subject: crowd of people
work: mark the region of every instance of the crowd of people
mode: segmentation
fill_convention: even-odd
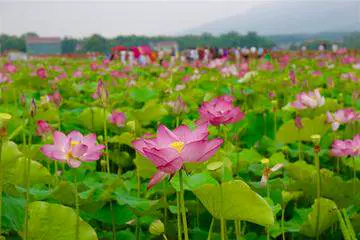
[[[133,47],[128,49],[123,47],[113,48],[111,54],[109,56],[109,60],[116,60],[120,61],[124,64],[135,65],[135,64],[142,65],[148,65],[146,64],[157,62],[161,64],[165,61],[172,63],[178,60],[191,63],[194,62],[199,61],[203,63],[207,63],[215,59],[226,58],[237,63],[249,60],[251,58],[262,58],[267,54],[268,50],[261,47],[257,48],[256,47],[246,48],[248,47],[240,48],[241,47],[233,48],[219,48],[215,47],[195,48],[186,49],[182,51],[178,51],[178,49],[174,47],[167,49],[161,49],[156,51],[147,46],[141,46],[137,47]]]

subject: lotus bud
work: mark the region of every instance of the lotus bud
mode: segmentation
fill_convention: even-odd
[[[30,106],[30,116],[33,117],[36,115],[37,111],[37,106],[35,100],[36,99],[32,99]]]
[[[299,129],[303,128],[302,120],[300,116],[296,116],[295,121],[295,126]]]
[[[149,228],[149,232],[154,235],[158,235],[156,236],[163,234],[165,229],[164,226],[164,225],[161,220],[156,220],[151,223]]]
[[[24,108],[26,105],[26,98],[24,94],[23,93],[20,97],[20,103]]]
[[[0,113],[0,138],[5,137],[7,134],[7,127],[9,120],[13,117],[10,114],[4,113]]]

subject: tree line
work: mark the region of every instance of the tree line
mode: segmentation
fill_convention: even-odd
[[[70,37],[66,37],[61,40],[62,53],[91,52],[109,52],[113,46],[122,45],[128,47],[132,46],[147,45],[158,42],[165,41],[174,41],[178,43],[180,50],[189,48],[200,47],[214,47],[225,48],[242,46],[243,47],[250,47],[252,46],[269,48],[275,46],[275,43],[267,38],[259,35],[255,32],[250,32],[245,35],[242,35],[236,32],[230,32],[228,33],[217,36],[207,33],[199,35],[169,36],[145,36],[133,35],[125,36],[121,35],[114,38],[106,38],[98,34],[95,34],[89,37],[79,39]],[[1,52],[11,50],[26,51],[26,37],[30,35],[33,36],[37,36],[37,33],[27,33],[20,36],[12,36],[4,34],[0,35]]]
[[[70,37],[66,37],[61,40],[62,53],[105,52],[109,52],[112,47],[119,45],[130,47],[130,46],[149,45],[149,44],[164,41],[175,41],[178,43],[180,50],[189,48],[200,47],[217,47],[221,48],[238,47],[252,47],[250,46],[269,48],[285,42],[293,43],[292,48],[293,49],[300,47],[302,43],[298,41],[298,36],[286,35],[268,36],[261,36],[254,32],[249,32],[245,35],[234,32],[231,32],[217,36],[208,33],[204,33],[200,35],[168,36],[149,36],[131,35],[125,36],[121,35],[114,38],[106,38],[98,33],[88,37],[80,39]],[[0,51],[3,52],[10,50],[26,51],[26,44],[25,40],[27,36],[37,36],[36,33],[31,32],[18,36],[13,36],[5,34],[0,34]],[[360,32],[355,32],[344,35],[343,40],[341,45],[348,48],[360,48]],[[316,43],[323,41],[330,43],[329,39],[320,39],[315,38],[313,42],[314,49],[318,48]]]

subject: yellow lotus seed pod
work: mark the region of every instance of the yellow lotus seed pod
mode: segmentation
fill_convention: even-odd
[[[267,158],[265,158],[261,160],[261,163],[265,165],[268,165],[269,163],[269,159]]]
[[[165,229],[164,230],[164,225],[161,220],[156,220],[151,223],[149,228],[149,232],[154,235],[159,235],[163,234]]]
[[[126,126],[132,130],[133,131],[137,130],[136,129],[136,123],[133,119],[133,121],[128,121],[126,124]]]
[[[0,113],[0,128],[7,127],[7,125],[9,121],[12,117],[10,114],[4,113]]]
[[[320,135],[316,134],[317,135],[313,135],[311,136],[311,140],[312,140],[314,144],[318,145],[320,143],[321,137]]]

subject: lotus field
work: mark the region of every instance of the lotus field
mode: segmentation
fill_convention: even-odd
[[[225,58],[205,62],[166,62],[130,66],[106,59],[37,58],[21,62],[9,62],[4,57],[0,62],[1,103],[0,108],[0,239],[51,240],[140,239],[219,239],[223,240],[294,239],[313,239],[354,240],[360,238],[360,167],[360,52],[342,50],[337,52],[272,52],[263,59],[251,59],[247,62],[235,63]]]

